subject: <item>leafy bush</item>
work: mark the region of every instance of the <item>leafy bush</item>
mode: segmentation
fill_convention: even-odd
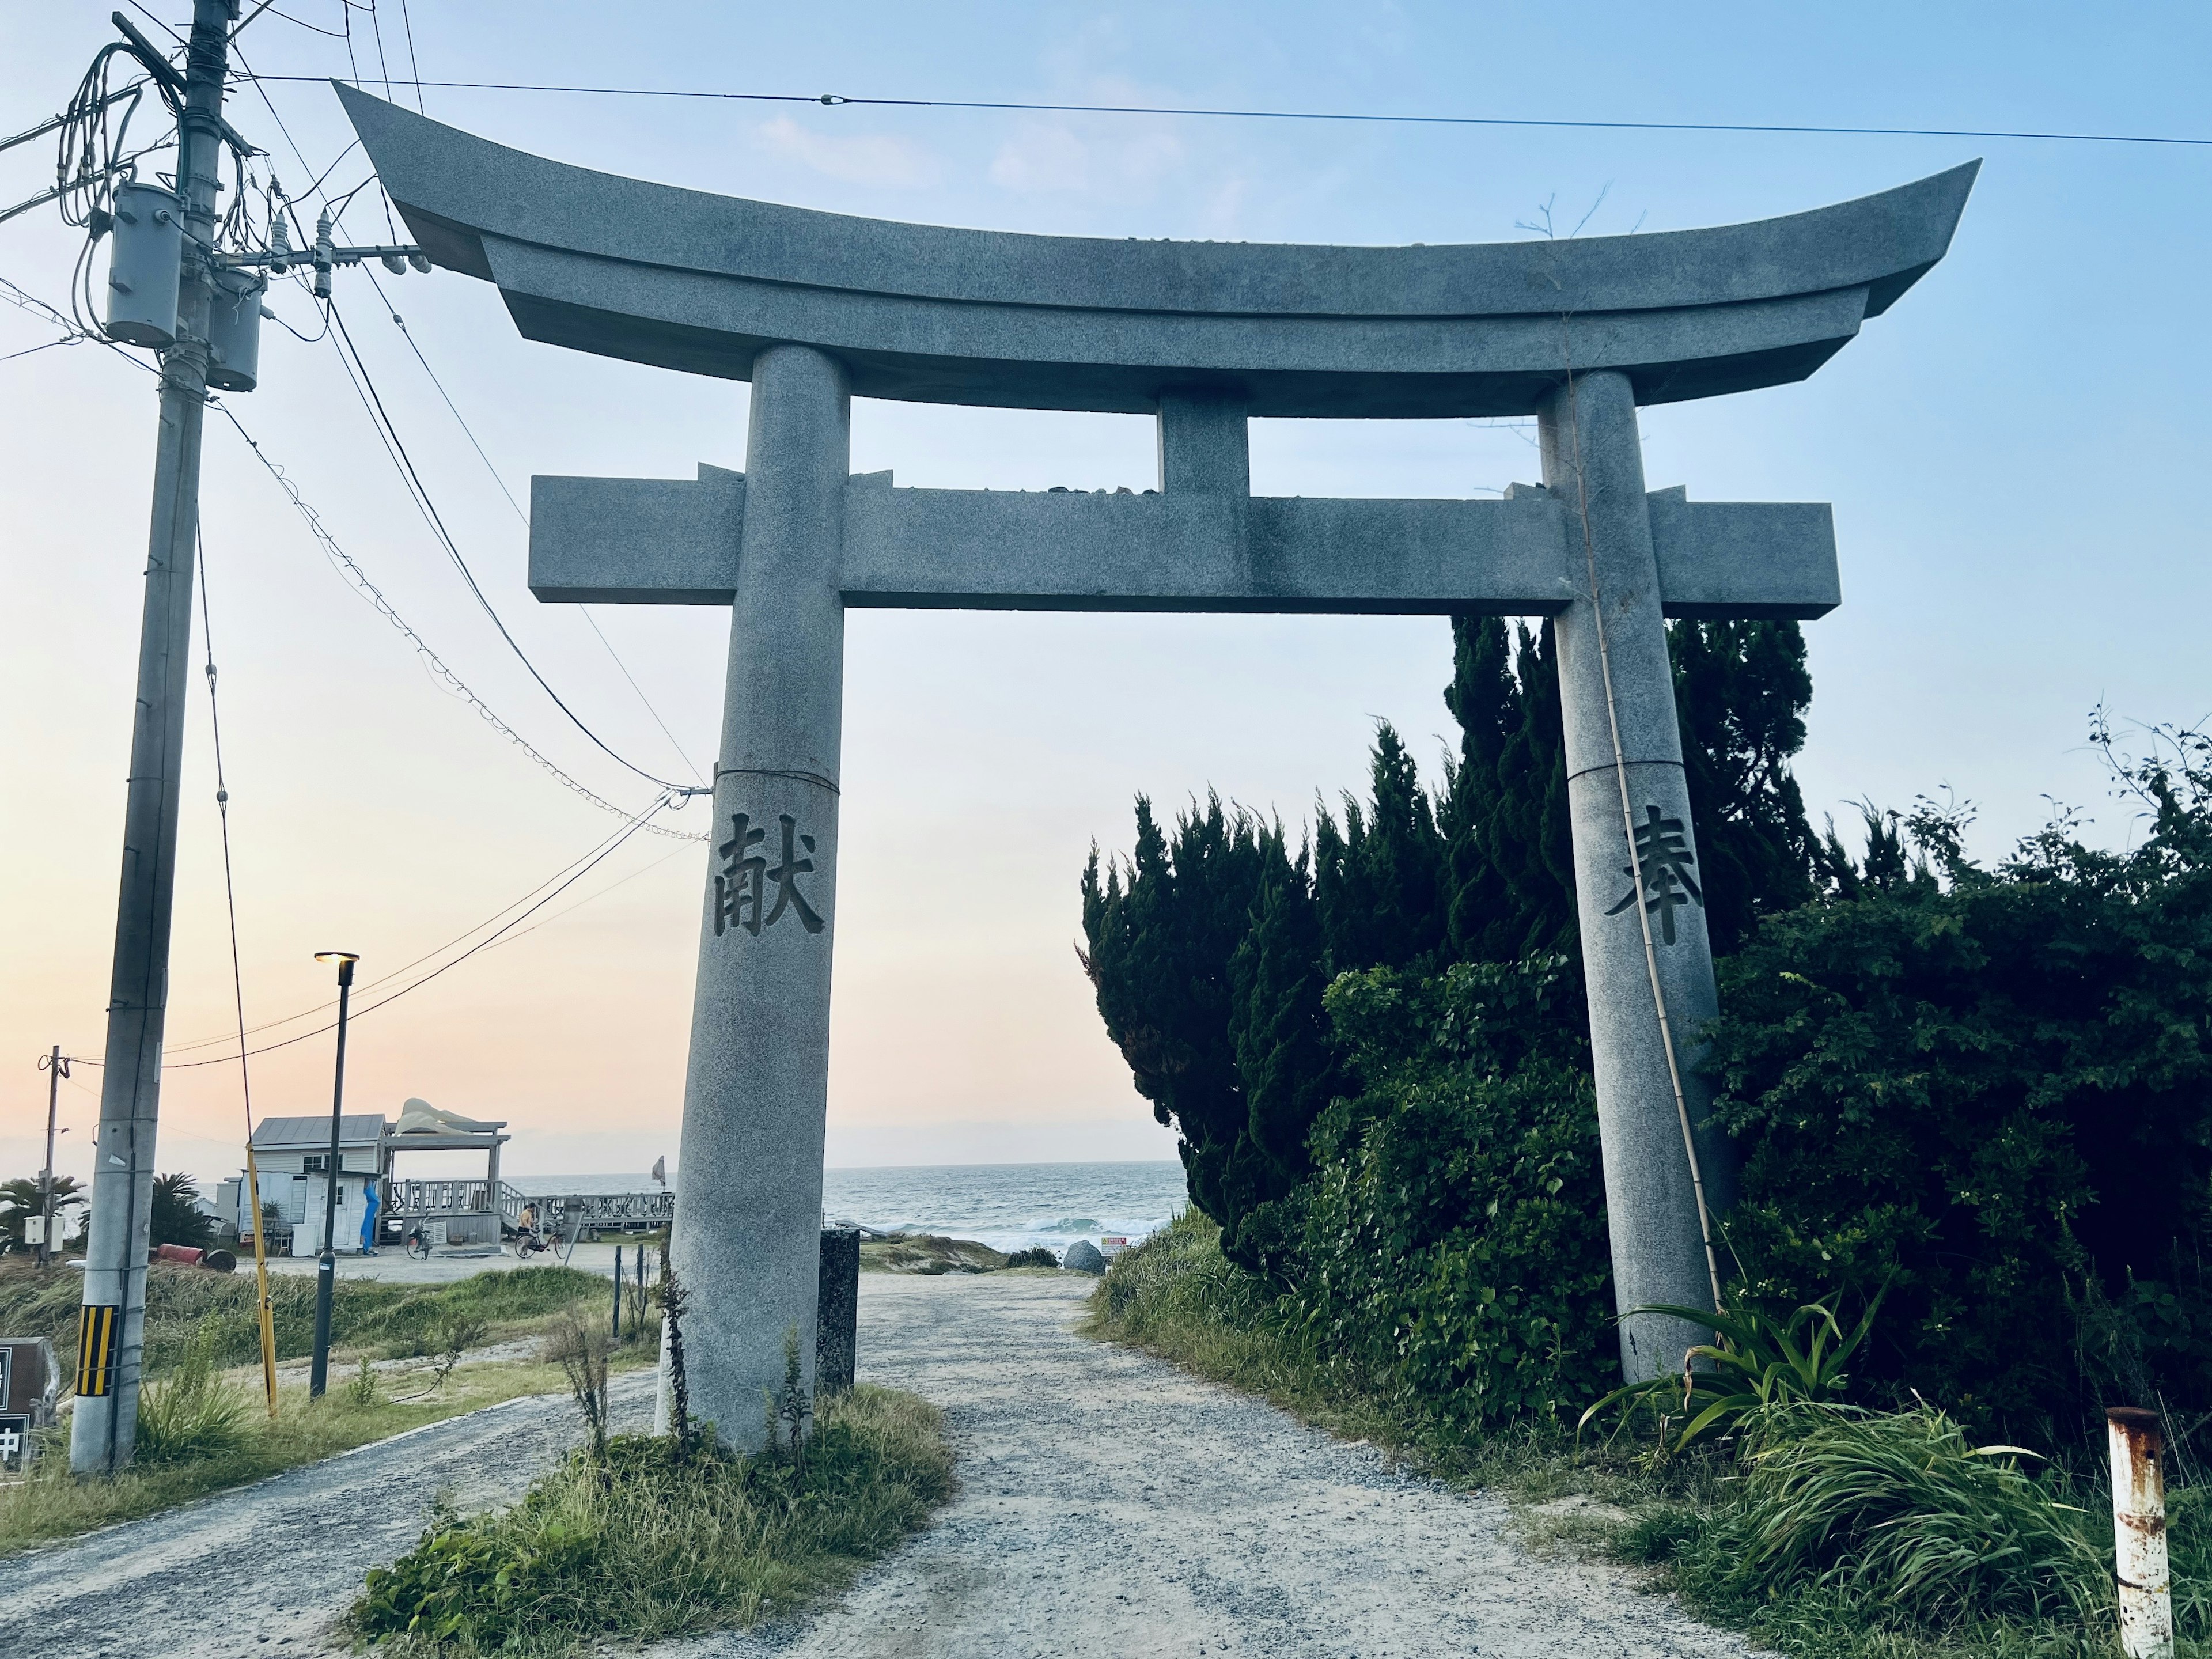
[[[2018,1447],[1973,1445],[1956,1421],[1929,1407],[1880,1413],[1798,1405],[1777,1408],[1759,1420],[1746,1466],[1741,1505],[1723,1523],[1738,1582],[1760,1596],[1810,1586],[1867,1598],[1914,1622],[1937,1629],[1963,1620],[1993,1617],[2100,1625],[2108,1614],[2112,1592],[2106,1554],[2091,1541],[2087,1516],[2021,1471]]]
[[[848,1579],[857,1566],[919,1528],[951,1491],[951,1462],[935,1408],[914,1397],[864,1384],[822,1403],[802,1467],[774,1454],[750,1459],[705,1437],[677,1458],[672,1438],[622,1435],[606,1441],[603,1459],[585,1449],[535,1483],[515,1507],[463,1520],[448,1509],[436,1513],[419,1543],[390,1568],[372,1569],[349,1620],[371,1644],[406,1635],[433,1653],[569,1651],[581,1637],[641,1641],[731,1622],[744,1625]]]
[[[1462,964],[1434,979],[1382,969],[1343,976],[1328,992],[1328,1009],[1364,1092],[1332,1103],[1313,1133],[1317,1173],[1309,1184],[1286,1302],[1313,1342],[1447,1419],[1471,1428],[1553,1418],[1601,1390],[1614,1368],[1609,1267],[1595,1103],[1580,1028],[1567,1006],[1580,992],[1559,958],[1521,964]]]
[[[1706,1327],[1716,1340],[1688,1348],[1684,1370],[1618,1388],[1586,1409],[1579,1421],[1582,1427],[1609,1407],[1647,1404],[1684,1425],[1674,1449],[1679,1452],[1711,1429],[1732,1429],[1777,1407],[1792,1403],[1839,1403],[1850,1378],[1846,1367],[1871,1330],[1882,1298],[1879,1293],[1848,1336],[1827,1304],[1814,1303],[1800,1307],[1786,1320],[1774,1318],[1756,1306],[1716,1312],[1674,1304],[1643,1304],[1635,1312],[1663,1314]]]
[[[1040,1267],[1050,1268],[1058,1267],[1057,1258],[1050,1247],[1037,1245],[1008,1253],[1004,1266],[1008,1268]]]
[[[1746,948],[1724,963],[1711,1064],[1723,1087],[1716,1109],[1744,1150],[1741,1194],[1724,1225],[1752,1295],[1790,1305],[1842,1287],[1864,1296],[1894,1280],[1889,1305],[1859,1369],[1896,1401],[1909,1387],[2009,1437],[2049,1445],[2076,1440],[2106,1402],[2212,1406],[2212,1285],[2200,1264],[2212,1186],[2212,779],[2201,745],[2175,762],[2131,766],[2124,774],[2154,807],[2154,832],[2131,851],[2109,854],[2083,847],[2063,819],[1990,871],[1960,855],[1957,820],[1924,811],[1910,823],[1924,862],[1909,873],[1899,853],[1856,893],[1770,919]]]
[[[248,1405],[240,1392],[222,1382],[214,1368],[212,1340],[196,1340],[187,1344],[180,1361],[166,1377],[143,1385],[139,1398],[134,1457],[140,1463],[155,1466],[225,1456],[238,1451],[246,1441]]]

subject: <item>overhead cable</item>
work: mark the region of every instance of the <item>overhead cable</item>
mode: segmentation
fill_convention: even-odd
[[[374,979],[362,981],[356,988],[364,995],[463,945],[498,923],[607,851],[625,830],[620,826],[584,852],[571,859],[520,896],[446,941]],[[322,1015],[337,1006],[334,997],[281,1018],[248,1027],[246,1035],[258,1035]],[[172,1054],[191,1052],[233,1041],[231,1036],[226,1035],[164,1044],[166,1052]],[[678,846],[664,857],[673,857],[687,850]]]
[[[530,518],[468,422],[373,271],[364,264],[362,270],[394,325],[506,501],[526,531]],[[696,778],[704,779],[701,770],[684,749],[598,623],[588,605],[578,605],[578,611],[675,751]]]
[[[390,994],[350,1011],[350,1018],[358,1019],[406,996],[494,944],[580,880],[647,824],[649,819],[671,804],[665,794],[636,816],[604,849],[545,896],[470,949]],[[233,1059],[260,1054],[290,1046],[336,1029],[336,1020],[318,1028],[249,1050],[240,1056],[226,1054],[200,1060],[165,1063],[163,1069],[187,1069],[228,1063]]]
[[[753,102],[1025,112],[1067,113],[1486,128],[1522,128],[1790,136],[1894,137],[2197,147],[2212,147],[2212,137],[2050,131],[1734,122],[1647,121],[1470,116],[1367,112],[1275,110],[1223,107],[878,97],[831,94],[809,94],[580,85],[448,81],[400,82],[424,88]],[[326,82],[327,77],[304,76],[251,76],[272,82]]]
[[[600,810],[628,819],[630,811],[588,788],[528,742],[463,681],[400,614],[352,556],[340,545],[283,467],[264,453],[226,402],[211,400],[212,407],[223,415],[282,489],[327,555],[357,590],[407,639],[430,672],[465,701],[494,729],[518,747],[552,778]],[[647,833],[672,839],[703,842],[705,836],[650,824]]]
[[[690,793],[690,787],[661,777],[633,763],[599,736],[554,689],[507,629],[506,623],[482,589],[431,497],[391,418],[335,301],[324,302],[337,332],[334,341],[350,378],[357,376],[355,387],[421,513],[480,608],[528,673],[578,731],[617,763],[646,781],[682,794]]]
[[[482,591],[421,482],[334,303],[325,303],[325,331],[334,321],[344,343],[338,354],[343,366],[350,354],[349,379],[357,367],[361,380],[354,388],[420,511],[489,619],[531,675],[577,728],[617,763],[644,779],[683,795],[704,792],[659,776],[635,765],[607,744],[570,709],[528,658]],[[529,520],[371,271],[369,280],[400,333],[509,504],[526,526]],[[698,778],[699,771],[586,608],[584,619],[684,764]],[[304,170],[309,164],[266,92],[257,85],[256,90],[289,147]],[[343,202],[333,203],[321,186],[331,169],[326,167],[310,188],[323,199],[335,222],[343,218]]]

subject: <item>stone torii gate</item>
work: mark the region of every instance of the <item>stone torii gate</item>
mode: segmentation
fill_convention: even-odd
[[[684,1109],[674,1261],[695,1292],[685,1348],[693,1408],[738,1443],[756,1443],[790,1330],[811,1370],[837,853],[844,612],[851,606],[1115,611],[1539,615],[1554,617],[1614,1281],[1619,1304],[1711,1304],[1702,1208],[1725,1209],[1734,1185],[1726,1139],[1707,1127],[1695,1042],[1717,1006],[1662,619],[1821,617],[1841,599],[1826,506],[1704,502],[1644,483],[1636,409],[1806,378],[1944,255],[1975,174],[1975,163],[1863,199],[1755,224],[1630,237],[1453,246],[1345,247],[1064,239],[871,221],[676,189],[572,167],[488,143],[342,86],[337,89],[392,201],[435,263],[495,283],[526,337],[753,386],[745,471],[701,466],[696,481],[534,478],[529,585],[545,601],[729,605],[733,621]],[[851,397],[1158,416],[1160,488],[1139,495],[909,489],[848,469],[848,415]],[[1544,483],[1485,501],[1264,498],[1249,493],[1248,417],[1424,418],[1533,416],[1540,422]],[[1642,1377],[1679,1365],[1696,1328],[1644,1315],[1622,1322],[1624,1370]]]

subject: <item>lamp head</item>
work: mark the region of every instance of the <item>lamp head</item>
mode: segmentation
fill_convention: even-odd
[[[333,951],[315,953],[315,961],[325,963],[336,963],[338,967],[338,982],[341,987],[349,986],[352,981],[354,964],[360,959],[357,953]]]

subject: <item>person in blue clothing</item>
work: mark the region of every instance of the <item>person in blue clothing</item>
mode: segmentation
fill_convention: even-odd
[[[361,1235],[362,1251],[364,1255],[375,1255],[375,1231],[380,1207],[376,1183],[373,1181],[364,1182],[364,1215]]]

